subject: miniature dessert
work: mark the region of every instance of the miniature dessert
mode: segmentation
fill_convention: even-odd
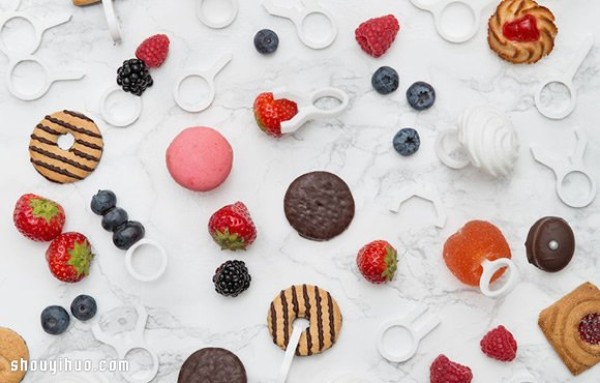
[[[71,232],[61,234],[52,241],[46,252],[46,258],[51,273],[58,279],[64,282],[72,283],[80,281],[88,275],[91,263],[94,257],[90,244],[86,237],[79,233]]]
[[[180,371],[177,382],[180,383],[204,383],[208,382],[215,383],[247,383],[247,378],[244,366],[240,359],[230,351],[220,348],[204,348],[192,354],[183,364]]]
[[[45,198],[32,194],[25,194],[16,202],[13,214],[13,222],[20,233],[32,240],[41,242],[50,241],[57,237],[62,232],[65,221],[65,214],[62,206],[55,202]]]
[[[501,231],[495,226],[488,222],[475,220],[467,223],[456,233],[449,237],[444,246],[443,252],[444,260],[449,270],[462,282],[471,286],[479,286],[483,270],[482,263],[486,260],[491,261],[503,258],[511,258],[511,252],[507,242]],[[506,269],[501,269],[493,275],[492,282],[501,277]]]
[[[95,122],[82,114],[65,110],[45,117],[36,127],[31,135],[29,147],[30,160],[34,167],[42,176],[51,181],[62,184],[75,182],[84,179],[94,171],[102,156],[104,143],[100,132]],[[74,137],[74,144],[67,150],[61,149],[58,145],[59,136],[70,134]]]
[[[395,16],[390,14],[385,16],[371,19],[361,23],[355,31],[355,37],[362,50],[373,57],[377,58],[383,55],[391,46],[395,39],[400,27],[399,23]]]
[[[548,8],[538,5],[534,0],[503,0],[498,6],[495,13],[489,20],[488,35],[488,41],[490,48],[504,60],[514,63],[535,63],[545,56],[551,53],[554,47],[554,40],[558,32],[552,12]]]
[[[209,232],[214,241],[223,249],[227,249],[235,251],[240,250],[244,250],[255,241],[257,234],[256,228],[253,222],[247,207],[241,201],[225,206],[213,214],[209,220],[208,226]]]
[[[21,368],[21,361],[29,362],[29,351],[26,343],[22,337],[11,329],[0,327],[0,382],[7,383],[18,383],[22,381],[27,371]],[[17,363],[18,369],[14,370],[10,368],[13,363]]]
[[[556,272],[565,268],[570,262],[574,254],[575,248],[575,239],[574,234],[570,226],[564,219],[557,217],[544,217],[539,220],[531,227],[525,244],[529,263],[547,272]]]
[[[540,313],[538,324],[545,336],[573,375],[578,375],[600,362],[600,290],[594,285],[588,282],[583,284]]]
[[[380,284],[388,282],[392,280],[397,269],[397,252],[395,248],[386,241],[382,240],[376,240],[362,247],[358,252],[357,261],[358,268],[365,279],[375,284]]]
[[[280,99],[275,99],[272,93],[268,92],[259,94],[255,100],[253,107],[255,119],[260,129],[267,134],[274,137],[282,137],[281,123],[292,119],[298,112],[298,107],[295,102],[284,98]]]
[[[282,291],[275,298],[271,304],[267,319],[269,332],[273,338],[273,342],[285,351],[293,330],[293,322],[298,318],[307,319],[310,323],[309,328],[302,333],[296,352],[298,356],[308,356],[322,352],[332,347],[338,338],[342,324],[342,315],[336,302],[327,291],[313,285],[297,285]]]
[[[320,171],[305,174],[294,180],[287,190],[284,200],[284,208],[286,217],[291,225],[304,238],[320,241],[332,239],[346,230],[354,217],[355,207],[353,196],[347,184],[339,177],[331,173]]]
[[[184,130],[174,139],[167,149],[166,158],[168,170],[175,181],[185,188],[196,191],[208,191],[216,188],[224,182],[231,171],[233,163],[233,150],[227,139],[214,129],[206,127],[192,127]]]
[[[512,361],[515,359],[517,351],[517,344],[511,332],[510,332],[502,325],[488,332],[480,342],[480,346],[483,353],[489,357],[500,361],[507,362]]]

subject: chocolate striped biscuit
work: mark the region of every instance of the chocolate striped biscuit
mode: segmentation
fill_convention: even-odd
[[[268,323],[268,328],[274,343],[286,351],[293,329],[293,322],[298,318],[307,319],[310,323],[309,328],[302,333],[296,352],[298,356],[308,356],[320,353],[332,347],[340,334],[342,323],[342,315],[336,302],[327,291],[315,286],[305,284],[293,286],[280,292],[271,303],[267,319]]]
[[[42,176],[51,181],[62,184],[75,182],[84,179],[95,170],[101,158],[104,146],[102,136],[94,121],[82,114],[65,110],[45,117],[36,127],[31,135],[29,147],[30,159],[34,167]],[[74,137],[74,144],[67,150],[61,149],[58,145],[59,136],[70,134]]]

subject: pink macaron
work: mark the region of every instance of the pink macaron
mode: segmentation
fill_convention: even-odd
[[[167,149],[166,158],[168,170],[176,182],[185,188],[196,191],[208,191],[214,189],[223,183],[231,172],[233,161],[233,150],[226,138],[217,131],[208,127],[192,127],[184,130],[174,139]]]

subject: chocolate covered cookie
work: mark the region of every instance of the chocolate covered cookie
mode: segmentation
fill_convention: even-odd
[[[84,179],[94,171],[102,156],[104,146],[102,136],[97,126],[91,118],[79,113],[65,110],[45,117],[36,127],[30,137],[29,152],[31,162],[38,173],[50,181],[62,184],[75,182]],[[65,150],[59,147],[58,142],[59,138],[66,134],[71,134],[74,139],[74,143],[69,149]]]
[[[305,174],[294,180],[285,194],[284,205],[285,214],[290,224],[301,236],[311,240],[324,241],[335,237],[345,231],[353,219],[355,211],[355,203],[351,192],[347,184],[340,178],[334,174],[322,171],[318,171]]]
[[[23,338],[15,332],[10,329],[0,327],[0,382],[5,383],[20,383],[24,378],[26,371],[21,369],[21,361],[29,361],[29,350]],[[17,363],[17,369],[13,371],[12,364]]]
[[[561,270],[567,266],[572,259],[575,249],[575,240],[573,231],[569,225],[564,219],[557,217],[544,217],[537,221],[531,228],[529,232],[525,243],[528,261],[535,266],[547,272],[556,272]]]
[[[243,364],[237,356],[230,351],[220,348],[204,348],[192,354],[184,363],[181,368],[178,379],[178,383],[247,383],[247,378],[245,369]]]

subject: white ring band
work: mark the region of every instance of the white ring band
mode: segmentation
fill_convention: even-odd
[[[128,272],[133,278],[143,282],[150,282],[159,279],[165,272],[167,267],[168,261],[166,250],[158,242],[148,239],[143,238],[137,242],[127,250],[125,258],[125,265]],[[145,245],[152,246],[158,250],[161,260],[161,264],[158,270],[153,274],[149,275],[140,273],[133,268],[133,255],[140,247]]]
[[[121,43],[121,32],[120,25],[115,13],[113,2],[113,0],[102,0],[104,11],[110,33],[114,43]]]
[[[197,15],[201,22],[205,25],[211,28],[216,29],[221,29],[226,27],[232,24],[236,18],[239,11],[239,5],[238,0],[218,0],[221,1],[228,1],[231,8],[230,13],[226,18],[222,20],[218,19],[211,19],[205,12],[203,7],[205,0],[200,0],[197,4]]]
[[[106,90],[101,99],[101,114],[103,119],[108,123],[114,126],[119,127],[126,127],[132,124],[138,120],[141,115],[143,106],[141,96],[130,95],[135,101],[133,113],[131,115],[124,118],[119,118],[117,117],[109,111],[108,102],[109,98],[115,93],[121,91],[126,94],[121,88],[115,86]]]

